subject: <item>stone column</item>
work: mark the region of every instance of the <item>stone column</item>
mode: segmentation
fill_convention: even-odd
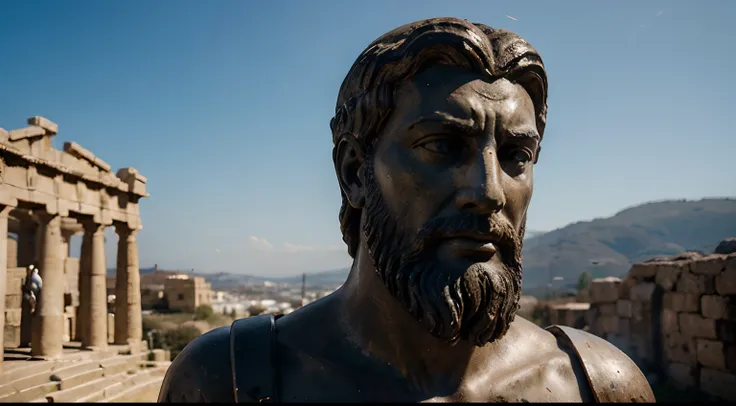
[[[0,374],[3,370],[4,346],[5,307],[5,303],[7,274],[7,260],[8,218],[9,213],[12,207],[8,206],[0,205],[0,329],[2,329],[0,336]]]
[[[82,241],[80,256],[80,266],[78,278],[79,304],[77,309],[75,339],[76,341],[85,342],[87,334],[88,328],[90,297],[89,281],[91,280],[91,238],[87,238],[85,234]]]
[[[86,319],[85,323],[86,331],[82,338],[82,347],[93,347],[101,350],[107,348],[107,302],[106,279],[106,269],[104,247],[104,232],[105,226],[87,220],[84,224],[85,233],[83,238],[88,241],[89,246],[88,255],[88,280],[85,287],[87,291],[88,305],[85,310]]]
[[[130,344],[136,348],[142,339],[142,325],[140,280],[136,234],[137,230],[129,228],[127,224],[116,223],[116,231],[119,237],[116,276],[115,337],[115,344]]]
[[[36,213],[39,224],[39,230],[44,238],[40,238],[43,243],[40,251],[39,272],[43,284],[33,320],[33,331],[31,343],[31,355],[44,358],[54,358],[60,356],[63,350],[62,341],[64,314],[64,286],[63,261],[61,257],[61,246],[62,242],[60,226],[61,218],[57,215],[51,215],[44,212]]]

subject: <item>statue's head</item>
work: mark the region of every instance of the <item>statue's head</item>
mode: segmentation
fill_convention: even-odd
[[[453,18],[439,18],[407,24],[379,37],[360,54],[342,84],[331,124],[334,144],[333,157],[343,199],[339,216],[343,237],[353,258],[363,246],[388,291],[434,336],[452,343],[464,338],[481,347],[505,334],[518,308],[522,276],[521,253],[527,210],[533,191],[533,165],[538,160],[546,116],[547,80],[543,63],[535,49],[516,34]]]

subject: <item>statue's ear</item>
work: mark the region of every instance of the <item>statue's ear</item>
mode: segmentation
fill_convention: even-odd
[[[345,133],[339,139],[333,151],[333,159],[339,184],[350,205],[355,208],[362,208],[365,200],[365,189],[361,172],[364,162],[364,149],[361,143],[351,133]]]

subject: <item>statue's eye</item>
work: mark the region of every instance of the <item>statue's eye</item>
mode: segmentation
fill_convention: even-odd
[[[437,154],[448,155],[457,153],[461,151],[464,146],[460,140],[449,137],[444,137],[442,138],[434,138],[429,141],[423,143],[419,146],[429,151]]]
[[[533,159],[532,153],[526,148],[514,146],[510,146],[506,148],[502,148],[499,152],[499,157],[505,171],[512,176],[516,176],[524,172],[528,165]]]
[[[528,163],[532,158],[530,154],[525,150],[521,149],[516,149],[518,150],[514,150],[511,154],[511,159],[515,162],[522,165]]]

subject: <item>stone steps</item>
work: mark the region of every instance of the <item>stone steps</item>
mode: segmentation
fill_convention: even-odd
[[[90,396],[90,394],[102,393],[104,389],[124,380],[127,378],[127,373],[119,373],[119,374],[99,378],[80,384],[69,389],[63,390],[49,394],[45,398],[37,399],[38,402],[62,403],[71,402],[78,402],[82,399]]]
[[[110,376],[115,375],[119,373],[127,372],[131,370],[135,370],[139,369],[140,360],[136,357],[126,356],[119,356],[100,362],[100,366],[103,368],[104,376]]]
[[[140,370],[136,373],[124,372],[99,378],[84,384],[79,385],[67,390],[63,390],[48,395],[44,398],[33,400],[37,402],[48,402],[52,403],[67,402],[80,402],[84,403],[95,402],[109,402],[142,401],[156,402],[168,365]]]
[[[155,376],[143,383],[118,393],[112,397],[102,401],[102,402],[113,403],[122,402],[149,403],[153,403],[157,402],[158,395],[164,378],[163,376]]]
[[[130,389],[138,387],[145,384],[152,379],[147,370],[143,370],[135,374],[131,374],[123,373],[121,379],[113,380],[108,380],[106,384],[97,390],[91,391],[77,398],[76,402],[98,402],[107,400],[113,398],[122,393]]]
[[[49,370],[44,370],[14,381],[0,387],[0,402],[19,401],[15,399],[15,394],[19,395],[25,391],[45,385],[51,382],[55,383],[58,388],[62,389],[69,386],[70,382],[62,384],[60,381],[72,377],[72,383],[81,378],[73,378],[75,375],[99,368],[99,361],[76,362],[72,361],[70,362],[49,362]]]
[[[12,366],[12,368],[6,368],[0,376],[0,388],[6,385],[39,373],[46,372],[61,368],[72,364],[76,362],[98,360],[109,358],[118,354],[112,351],[98,352],[89,352],[83,351],[81,352],[65,356],[61,359],[52,361],[36,360],[31,360],[9,364],[8,367]]]
[[[60,390],[67,390],[95,379],[102,378],[104,370],[99,367],[93,369],[77,373],[73,375],[69,375],[64,377],[60,380]]]
[[[31,366],[23,368],[24,372],[12,371],[11,378],[18,378],[4,385],[0,385],[0,402],[64,402],[73,400],[99,391],[137,374],[129,375],[129,372],[143,371],[140,369],[146,366],[144,361],[147,357],[146,353],[135,355],[118,355],[116,350],[115,352],[87,353],[82,358],[40,362]],[[132,385],[140,384],[142,378],[131,379]]]
[[[59,382],[48,382],[43,384],[31,387],[2,398],[0,398],[0,403],[16,402],[21,403],[29,402],[45,395],[59,390]]]

